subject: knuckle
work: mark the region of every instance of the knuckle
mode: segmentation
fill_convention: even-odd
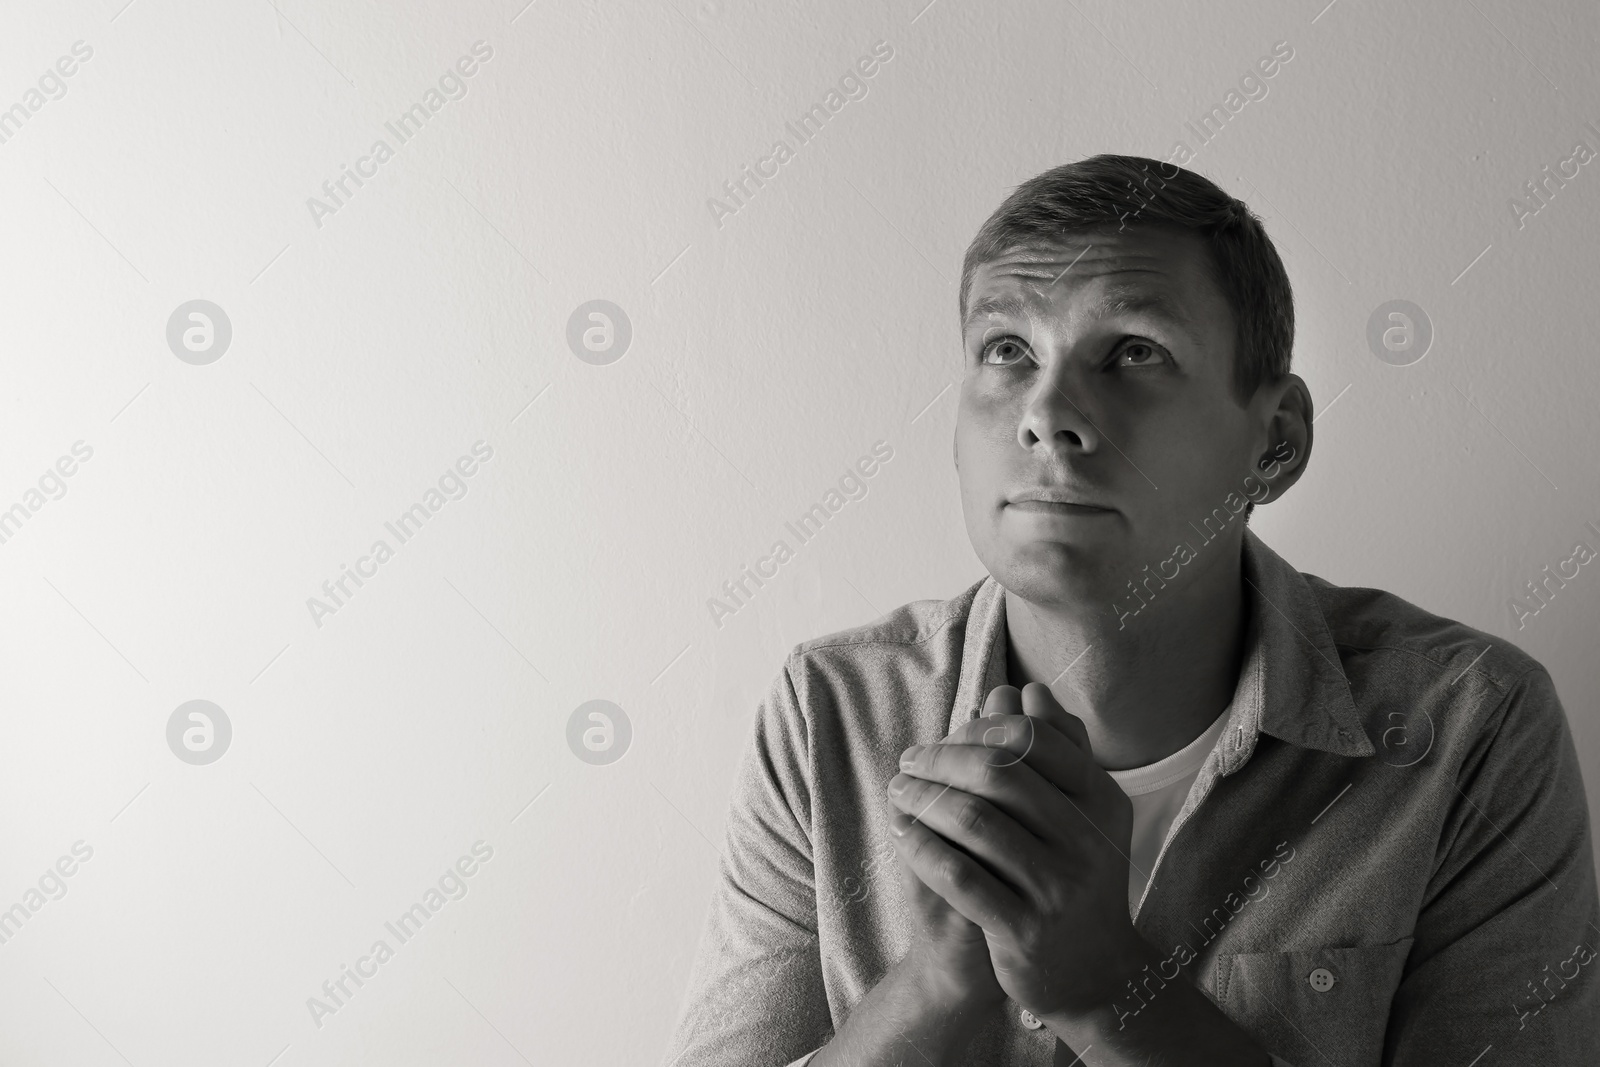
[[[967,864],[958,857],[947,855],[939,858],[934,864],[934,876],[952,888],[959,890],[967,888],[972,880],[972,873]]]
[[[954,814],[956,824],[959,829],[969,834],[977,834],[988,826],[990,820],[983,803],[973,800],[969,800],[959,804]]]
[[[980,787],[987,788],[999,783],[1003,769],[1016,762],[1016,757],[1005,748],[987,751],[977,771],[977,781]]]

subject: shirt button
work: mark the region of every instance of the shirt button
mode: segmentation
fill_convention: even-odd
[[[1044,1025],[1035,1015],[1026,1009],[1022,1009],[1019,1016],[1020,1020],[1025,1027],[1031,1030],[1038,1030]]]
[[[1316,968],[1308,976],[1309,983],[1314,990],[1320,993],[1326,992],[1333,988],[1335,981],[1334,975],[1328,970],[1324,968]]]

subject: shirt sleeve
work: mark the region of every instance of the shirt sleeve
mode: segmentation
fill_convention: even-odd
[[[1469,1064],[1493,1047],[1492,1063],[1567,1067],[1600,1063],[1600,915],[1586,795],[1569,725],[1550,676],[1540,667],[1519,676],[1483,723],[1480,737],[1464,759],[1434,859],[1435,868],[1416,919],[1415,942],[1392,1003],[1383,1062],[1388,1067],[1421,1067],[1441,1063]],[[1435,723],[1440,732],[1463,724]]]
[[[820,961],[811,831],[810,727],[793,684],[792,655],[758,707],[754,728],[744,750],[731,801],[711,909],[691,973],[689,988],[667,1061],[668,1067],[800,1067],[834,1035]]]

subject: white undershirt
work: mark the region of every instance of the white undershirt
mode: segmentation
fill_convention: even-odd
[[[1131,916],[1134,912],[1175,817],[1183,806],[1198,773],[1224,729],[1231,709],[1230,704],[1205,731],[1182,749],[1150,765],[1107,772],[1132,801],[1134,818],[1131,842],[1128,899]]]

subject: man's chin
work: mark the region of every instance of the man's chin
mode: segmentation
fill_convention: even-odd
[[[1091,606],[1107,611],[1117,594],[1116,587],[1125,584],[1129,576],[1116,560],[1106,559],[1104,546],[1069,545],[1056,542],[1033,541],[1022,545],[994,546],[1000,550],[983,560],[991,575],[1009,592],[1033,604],[1069,607]]]

